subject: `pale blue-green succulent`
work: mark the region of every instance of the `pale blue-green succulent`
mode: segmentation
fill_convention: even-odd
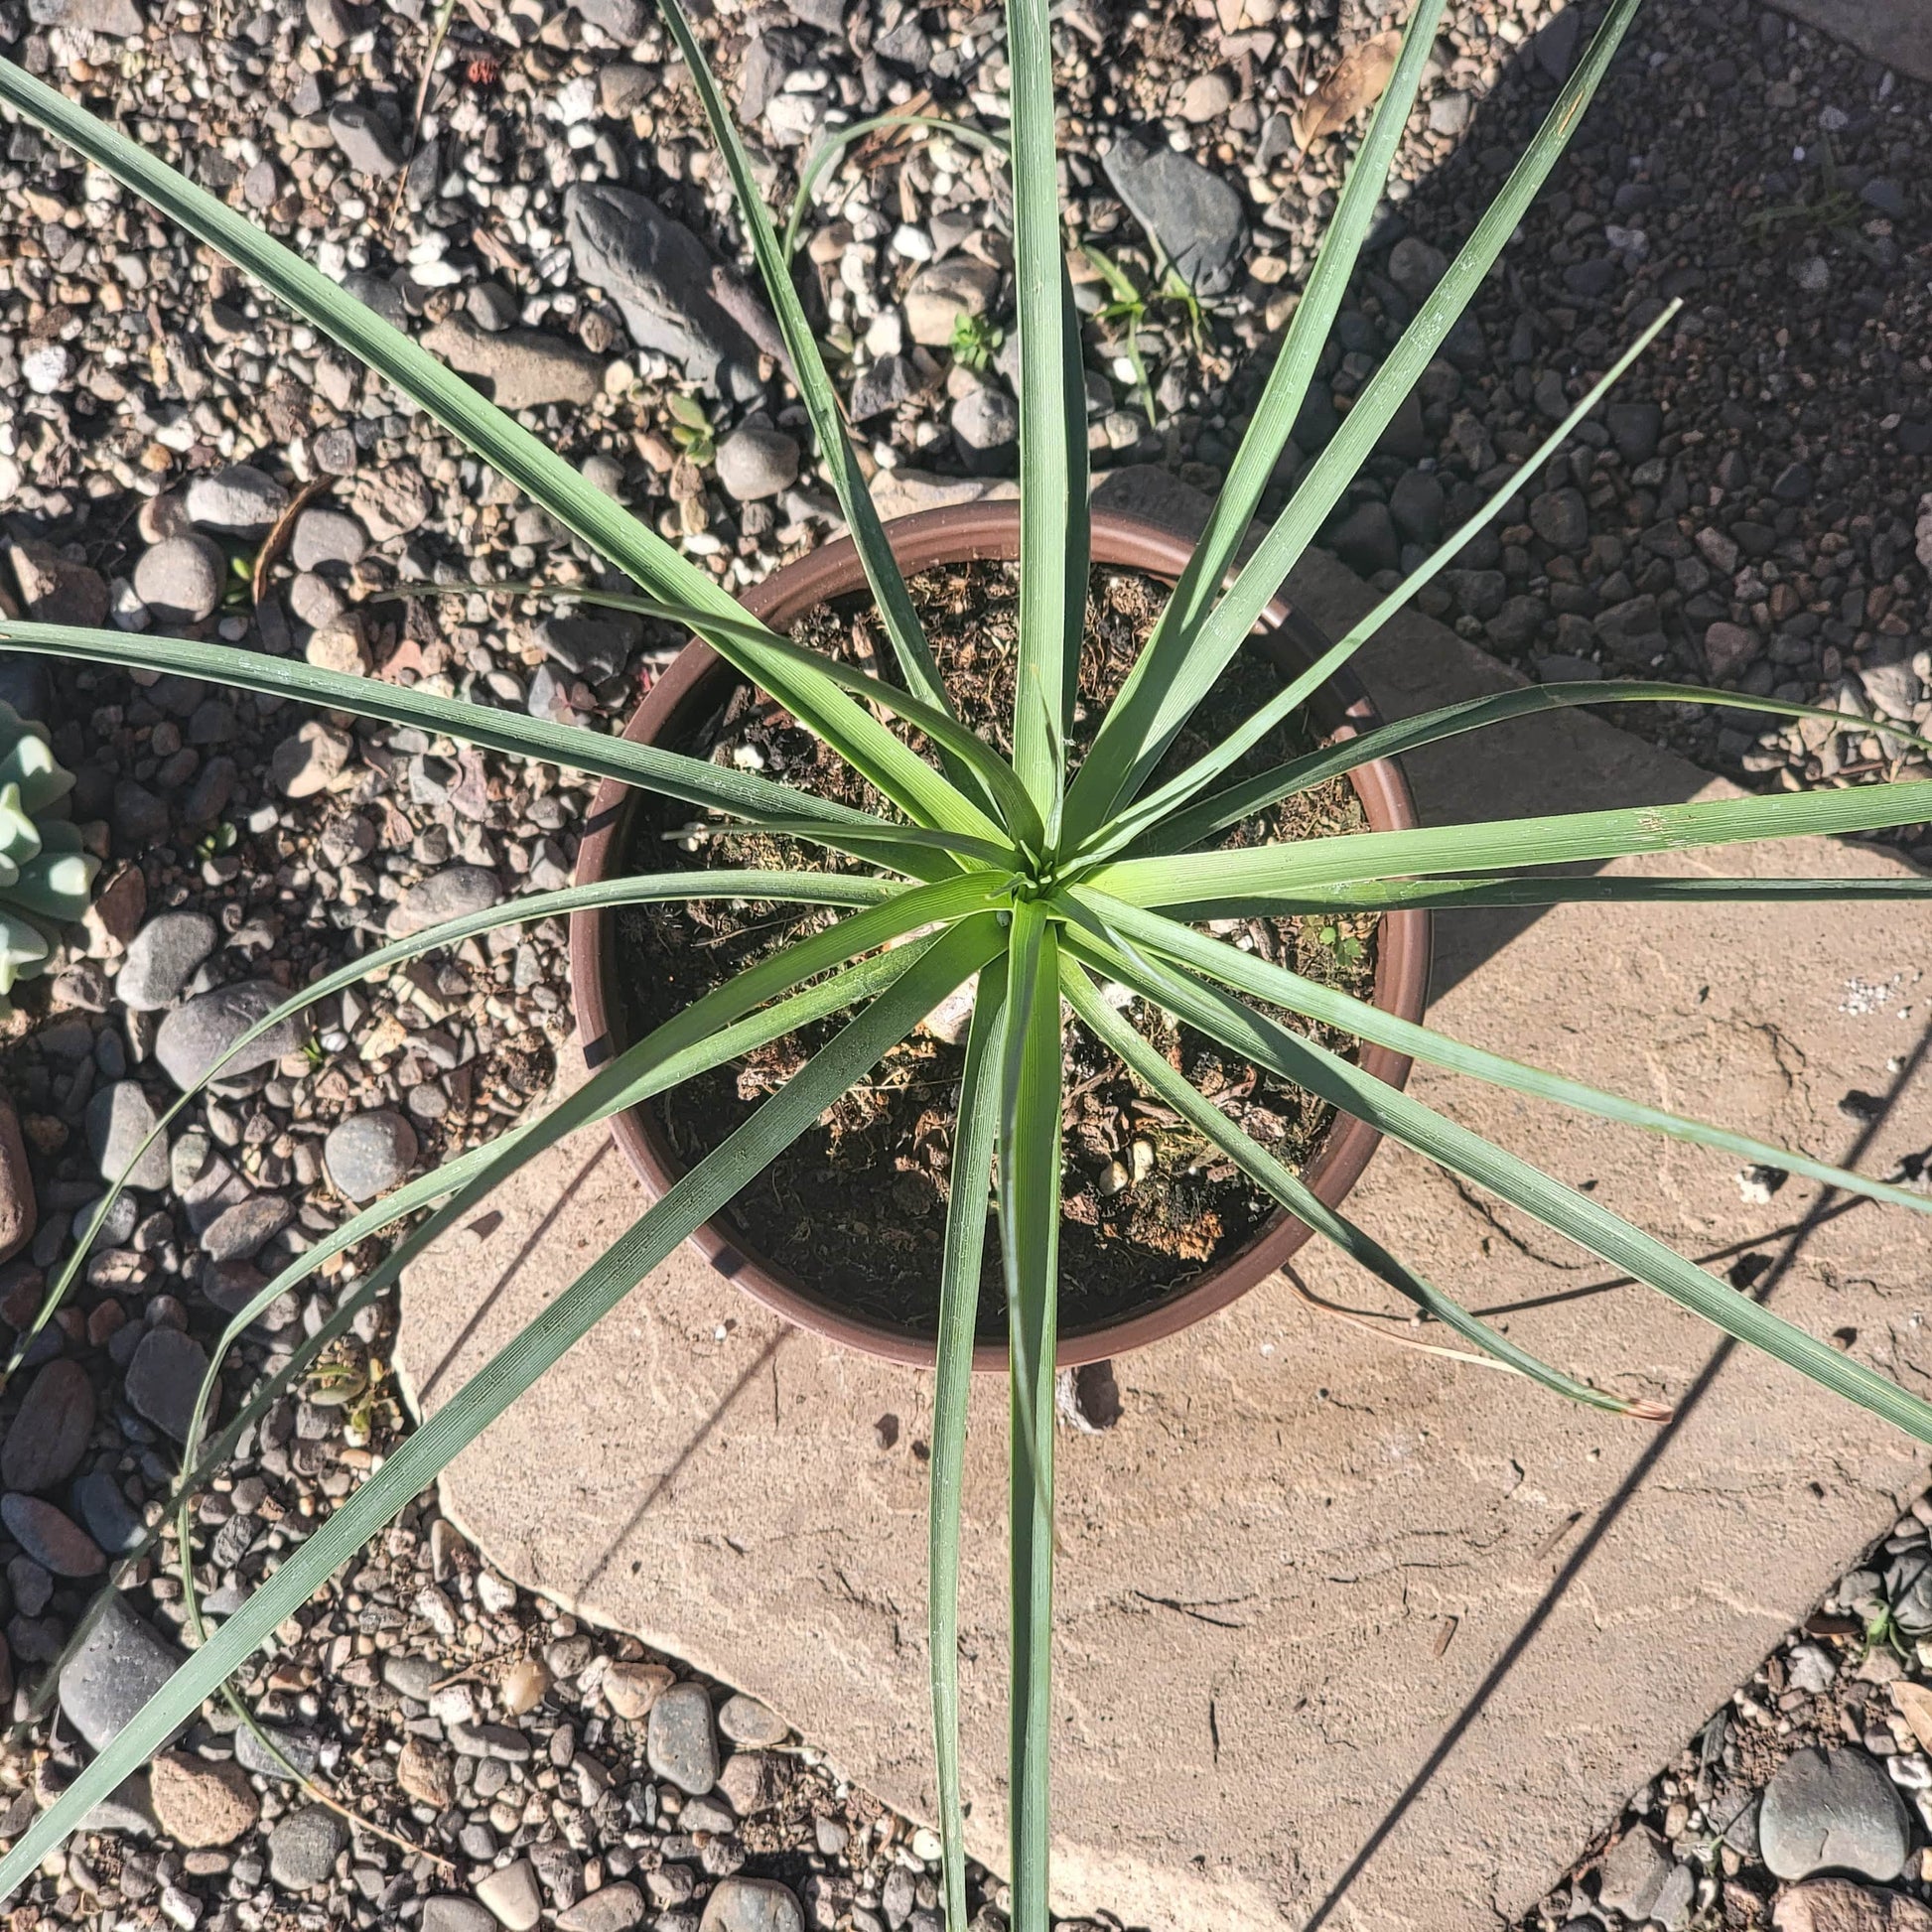
[[[45,725],[21,718],[10,705],[0,701],[0,1015],[11,1010],[6,997],[17,981],[39,975],[52,955],[62,926],[77,921],[84,915],[100,861],[83,849],[78,828],[69,819],[49,814],[73,789],[74,777],[55,758]]]

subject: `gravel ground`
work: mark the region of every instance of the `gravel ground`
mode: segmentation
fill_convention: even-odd
[[[1641,25],[1581,141],[1326,536],[1369,575],[1410,562],[1671,295],[1688,310],[1607,412],[1429,596],[1431,608],[1541,677],[1640,668],[1926,722],[1926,249],[1932,100],[1756,6],[1659,7]],[[759,298],[714,264],[744,255],[695,107],[639,0],[460,10],[418,141],[410,128],[428,29],[419,4],[0,0],[0,39],[408,326],[727,584],[745,584],[837,528]],[[363,1822],[352,1834],[215,1706],[18,1900],[16,1923],[425,1926],[728,1932],[937,1927],[933,1842],[850,1788],[765,1713],[511,1589],[422,1502],[277,1638],[239,1689],[294,1761]],[[594,581],[595,562],[395,397],[99,176],[13,124],[0,137],[0,592],[37,616],[207,636],[556,719],[615,724],[677,640],[629,621],[544,615],[483,593],[493,581]],[[1,1210],[40,1215],[33,1241],[0,1271],[0,1319],[21,1327],[127,1138],[262,1007],[376,941],[569,878],[585,781],[242,693],[13,660],[0,693],[51,722],[103,882],[99,906],[8,1026],[5,1070],[30,1155]],[[569,1018],[560,926],[504,933],[327,1004],[189,1115],[0,1404],[4,1649],[19,1719],[109,1559],[160,1514],[193,1388],[227,1311],[361,1201],[493,1131],[543,1088]],[[1151,287],[1160,239],[1206,304],[1154,299],[1141,332],[1145,386],[1114,323],[1090,332],[1090,435],[1096,466],[1155,462],[1213,486],[1341,179],[1348,137],[1298,149],[1290,118],[1341,56],[1394,17],[1350,0],[1217,0],[1179,18],[1074,0],[1059,10],[1071,229]],[[806,279],[884,498],[898,509],[994,487],[1014,467],[1006,200],[977,149],[876,146],[828,178],[803,232]],[[1631,1810],[1632,1829],[1542,1915],[1753,1924],[1773,1881],[1738,1811],[1789,1747],[1846,1734],[1886,1764],[1842,1799],[1868,1878],[1897,1877],[1930,1769],[1892,1666],[1919,1668],[1903,1547],[1859,1578]],[[1371,252],[1281,480],[1331,432],[1576,55],[1575,15],[1457,0]],[[722,12],[706,32],[780,194],[820,131],[896,104],[996,121],[1004,56],[1000,11],[805,0]],[[404,1425],[386,1375],[387,1298],[255,1432],[199,1505],[198,1584],[218,1616],[347,1493]],[[62,1710],[0,1745],[0,1841],[15,1835],[136,1704],[183,1634],[168,1543],[62,1684]],[[1768,784],[1839,782],[1903,767],[1883,731],[1781,733],[1688,704],[1647,723],[1706,762]],[[324,1320],[379,1256],[369,1243],[273,1308],[225,1367],[228,1404]],[[425,577],[464,591],[434,604],[381,597]],[[1865,1650],[1875,1591],[1899,1637]],[[1075,296],[1091,317],[1104,291],[1084,262]],[[1004,1923],[981,1874],[975,1927]]]

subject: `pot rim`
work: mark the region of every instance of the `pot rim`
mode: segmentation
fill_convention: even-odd
[[[1241,1249],[1163,1302],[1120,1320],[1060,1334],[1055,1363],[1064,1368],[1099,1361],[1171,1336],[1232,1303],[1284,1265],[1311,1235],[1307,1225],[1279,1209]],[[897,1362],[932,1367],[934,1341],[862,1319],[806,1293],[788,1271],[754,1251],[729,1225],[707,1220],[688,1238],[709,1263],[763,1306],[828,1340]],[[905,576],[939,565],[1018,557],[1018,501],[1005,498],[936,508],[894,520],[885,531]],[[606,993],[616,954],[614,917],[608,908],[572,914],[568,947],[579,1037],[588,1063],[597,1067],[619,1050],[612,1037],[620,1004]],[[853,541],[846,536],[783,567],[740,598],[747,611],[781,629],[810,608],[866,588],[864,569]],[[1380,916],[1373,1005],[1414,1023],[1424,1017],[1430,972],[1431,918],[1426,910],[1401,909]],[[1092,561],[1176,581],[1192,552],[1194,542],[1147,519],[1097,508],[1092,511]],[[1326,1206],[1337,1206],[1362,1173],[1382,1136],[1354,1116],[1336,1113],[1302,1175]],[[708,646],[694,638],[660,674],[625,724],[625,739],[652,743],[702,681],[729,669]],[[597,789],[580,848],[575,881],[586,885],[614,877],[623,853],[631,787],[609,777]],[[661,1198],[682,1172],[644,1104],[613,1116],[611,1134],[652,1198]],[[1407,829],[1420,823],[1400,764],[1383,759],[1347,774],[1375,829]],[[1299,666],[1327,648],[1323,635],[1278,595],[1259,620],[1253,642]],[[1345,667],[1310,702],[1328,730],[1345,738],[1380,722],[1365,690]],[[1411,1069],[1408,1056],[1365,1042],[1356,1061],[1365,1071],[1399,1088]],[[974,1348],[975,1369],[1005,1372],[1006,1346],[991,1342]]]

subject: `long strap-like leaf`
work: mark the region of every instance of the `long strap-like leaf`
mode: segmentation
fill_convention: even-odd
[[[916,727],[978,779],[1015,836],[1036,848],[1042,832],[1030,800],[1007,761],[949,713],[859,669],[774,636],[745,620],[741,624],[713,619],[705,633],[710,639],[742,637],[758,646],[759,664],[796,659],[803,668]],[[484,586],[489,596],[540,597],[631,612],[693,628],[697,614],[646,596],[569,585],[520,581]],[[394,598],[477,595],[479,586],[405,582],[388,595]],[[759,671],[747,668],[747,674],[771,689]]]
[[[1138,750],[1133,740],[1144,689],[1160,682],[1186,646],[1235,558],[1297,420],[1382,196],[1407,119],[1430,59],[1445,0],[1418,0],[1409,20],[1394,70],[1353,161],[1273,367],[1193,553],[1068,792],[1067,837],[1081,840],[1102,823],[1127,779]]]
[[[867,835],[871,856],[896,833],[891,822],[751,773],[604,734],[341,672],[221,644],[0,618],[0,644],[37,653],[166,671],[419,728],[478,746],[619,780],[733,816],[847,824]],[[958,870],[951,860],[907,845],[901,870],[925,878],[943,877]]]
[[[307,1541],[296,1547],[202,1649],[190,1657],[0,1860],[0,1898],[12,1892],[127,1775],[147,1760],[297,1607],[606,1314],[706,1218],[716,1212],[954,987],[1000,952],[1005,938],[990,913],[955,927],[724,1143],[694,1169],[393,1451]]]
[[[1468,700],[1397,722],[1282,763],[1213,794],[1159,824],[1140,850],[1176,851],[1195,844],[1275,802],[1374,761],[1521,717],[1574,707],[1638,703],[1706,704],[1788,717],[1828,721],[1849,732],[1887,731],[1904,743],[1932,754],[1932,740],[1852,714],[1706,687],[1655,681],[1578,681],[1523,687]]]
[[[1048,1932],[1050,1736],[1057,1253],[1061,1196],[1061,1049],[1057,927],[1046,915],[1044,900],[1033,899],[1015,905],[1001,1076],[999,1220],[1009,1309],[1011,1635],[1009,1788],[1014,1932]]]
[[[908,688],[930,708],[951,714],[952,707],[849,439],[817,342],[791,280],[787,257],[779,242],[736,125],[678,0],[659,0],[659,5],[699,98],[730,175],[739,211],[785,345],[794,379],[810,420],[820,456],[833,486]]]
[[[1077,958],[1111,975],[1132,969],[1132,956],[1110,952],[1106,946],[1069,935],[1062,960],[1063,990],[1075,1013],[1096,1036],[1122,1059],[1150,1092],[1177,1111],[1291,1212],[1352,1260],[1497,1361],[1561,1396],[1603,1411],[1657,1420],[1658,1411],[1585,1384],[1555,1369],[1479,1319],[1337,1211],[1329,1208],[1299,1178],[1251,1139],[1167,1062],[1141,1035],[1104,1002]]]
[[[1086,842],[1094,854],[1116,852],[1158,821],[1167,821],[1189,798],[1234,764],[1273,730],[1295,714],[1480,532],[1495,520],[1684,305],[1676,299],[1663,310],[1520,466],[1495,486],[1488,498],[1340,638],[1192,764],[1153,792],[1137,797]],[[1143,846],[1155,850],[1180,850],[1192,840],[1176,835],[1169,821]],[[1138,759],[1127,774],[1124,789],[1137,793],[1154,765]]]
[[[931,920],[948,920],[982,908],[1002,889],[996,877],[959,878],[918,889],[852,875],[721,870],[633,876],[536,895],[459,917],[383,946],[321,977],[255,1022],[200,1074],[162,1114],[113,1179],[68,1261],[53,1278],[33,1322],[18,1336],[0,1385],[17,1369],[33,1337],[59,1308],[129,1177],[183,1110],[248,1046],[326,998],[428,953],[511,924],[635,903],[727,898],[768,899],[873,908],[874,918],[856,925],[850,952],[826,954],[821,934],[801,953],[800,978]],[[709,1025],[732,999],[749,997],[752,1005],[796,982],[768,977],[736,980],[706,996]],[[887,908],[907,890],[919,895],[897,915]]]
[[[8,63],[0,63],[0,95],[262,280],[276,295],[382,374],[481,457],[524,488],[553,516],[657,597],[690,611],[693,626],[706,635],[712,618],[744,626],[746,615],[716,580],[693,564],[404,335],[268,235],[117,132]],[[740,629],[724,654],[785,684],[784,700],[842,755],[860,763],[866,750],[885,755],[865,729],[878,727],[808,665],[762,659],[762,625]],[[951,786],[927,785],[900,769],[912,788],[899,793],[875,770],[867,773],[917,818],[941,824]],[[924,695],[943,708],[945,696],[933,677]]]
[[[1082,769],[1094,771],[1077,829],[1082,836],[1096,828],[1110,810],[1130,769],[1145,775],[1233,656],[1367,458],[1399,407],[1454,326],[1558,161],[1581,115],[1593,95],[1642,0],[1613,0],[1609,11],[1525,154],[1385,361],[1361,391],[1333,439],[1311,466],[1289,504],[1222,598],[1194,628],[1173,633],[1176,641],[1158,673],[1152,666],[1132,702],[1115,705],[1102,732],[1113,739],[1103,762],[1098,739]]]
[[[1001,1050],[1004,1037],[1007,965],[1003,958],[982,970],[969,1031],[948,1178],[950,1192],[941,1275],[929,1487],[928,1578],[929,1663],[938,1807],[948,1924],[966,1924],[966,1880],[959,1737],[958,1616],[959,1563],[968,1408],[994,1157],[999,1134]]]
[[[1019,625],[1013,735],[1015,766],[1051,835],[1057,833],[1064,769],[1064,730],[1069,633],[1076,652],[1081,613],[1070,605],[1066,565],[1070,525],[1087,510],[1072,500],[1067,402],[1068,371],[1051,47],[1046,0],[1007,0],[1008,50],[1013,121],[1014,280],[1020,353],[1018,387],[1021,465]]]
[[[1749,1136],[1644,1104],[1468,1044],[1281,967],[1172,919],[1076,887],[1070,897],[1090,907],[1105,929],[1154,954],[1194,969],[1247,996],[1298,1013],[1360,1038],[1514,1092],[1732,1156],[1924,1214],[1932,1214],[1932,1197]]]
[[[1264,910],[1282,915],[1354,910],[1422,909],[1467,909],[1571,903],[1718,903],[1922,900],[1932,897],[1932,875],[1916,878],[1669,877],[1557,875],[1526,878],[1438,878],[1416,881],[1392,880],[1313,888],[1305,899],[1271,896],[1264,907],[1232,899],[1219,899],[1200,916],[1233,916]]]
[[[1727,844],[1890,828],[1932,820],[1932,781],[1919,780],[1815,792],[1741,797],[1402,831],[1343,835],[1288,844],[1130,860],[1100,868],[1087,883],[1114,897],[1142,905],[1197,904],[1226,898],[1259,901],[1327,884],[1451,872],[1473,872],[1621,858]]]
[[[1506,1201],[1617,1269],[1655,1288],[1721,1329],[1892,1424],[1921,1442],[1932,1444],[1932,1407],[1872,1370],[1777,1316],[1758,1302],[1711,1276],[1613,1212],[1225,993],[1180,970],[1142,957],[1121,961],[1120,976],[1185,1023]]]

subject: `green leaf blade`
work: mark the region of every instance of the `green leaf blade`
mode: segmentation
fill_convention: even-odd
[[[1068,375],[1051,47],[1046,0],[1008,0],[1007,13],[1013,119],[1014,276],[1020,354],[1019,390],[1021,502],[1019,644],[1014,726],[1015,766],[1052,836],[1057,830],[1063,778],[1066,660],[1078,647],[1080,617],[1069,607],[1068,536],[1087,511],[1072,504],[1067,396]],[[1084,386],[1080,421],[1084,448]]]
[[[1004,938],[989,914],[952,930],[712,1154],[685,1175],[587,1271],[416,1429],[251,1595],[174,1674],[0,1861],[0,1898],[12,1892],[82,1821],[90,1809],[160,1748],[280,1623],[394,1515],[701,1223],[720,1208],[961,980],[996,956]]]
[[[1015,905],[1000,1088],[1000,1229],[1009,1305],[1012,1452],[1009,1484],[1012,1659],[1009,1751],[1009,1791],[1014,1932],[1048,1932],[1050,1744],[1055,1385],[1062,1072],[1057,932],[1039,898]]]
[[[929,1659],[939,1819],[948,1924],[967,1922],[963,1791],[959,1752],[959,1566],[965,1450],[978,1303],[995,1153],[999,1137],[1001,1053],[1005,1031],[1006,963],[1002,958],[982,971],[969,1032],[949,1177],[949,1199],[941,1280],[929,1487],[928,1564]]]

